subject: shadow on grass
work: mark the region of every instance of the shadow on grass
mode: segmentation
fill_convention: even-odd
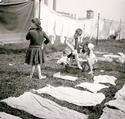
[[[26,49],[10,49],[4,48],[0,48],[0,54],[13,54],[26,53]]]

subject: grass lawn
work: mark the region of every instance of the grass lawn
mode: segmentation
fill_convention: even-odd
[[[64,67],[65,66],[58,65],[57,66],[55,57],[59,54],[58,52],[62,51],[65,47],[64,45],[58,44],[52,45],[48,45],[46,48],[46,63],[42,65],[41,69],[43,74],[47,76],[48,77],[44,80],[39,80],[37,76],[37,72],[35,72],[34,78],[30,80],[26,77],[30,75],[29,74],[31,69],[31,66],[24,64],[26,49],[27,51],[28,44],[7,44],[3,46],[0,46],[0,100],[7,98],[11,96],[15,96],[16,97],[22,95],[24,92],[29,91],[32,89],[38,89],[43,87],[47,85],[45,84],[50,84],[54,86],[66,86],[75,87],[75,85],[85,81],[86,82],[92,82],[88,74],[88,72],[81,72],[80,70],[76,69],[68,69],[67,73]],[[89,115],[89,119],[98,119],[102,113],[102,111],[106,102],[113,99],[115,94],[125,83],[125,69],[121,69],[121,64],[114,61],[114,62],[110,63],[106,62],[98,62],[96,66],[95,75],[97,75],[102,74],[115,76],[117,78],[116,85],[117,86],[112,86],[108,89],[104,89],[101,91],[105,94],[106,98],[101,104],[94,107],[81,107],[65,102],[60,101],[48,95],[40,95],[47,98],[51,99],[52,100],[60,105],[64,106]],[[102,41],[100,39],[97,46],[95,46],[95,51],[106,52],[117,54],[119,52],[121,52],[125,53],[125,40],[121,41],[108,40]],[[20,110],[15,109],[9,106],[4,103],[0,103],[0,111],[3,111],[20,117],[24,119],[37,119],[39,118],[35,117],[28,113]],[[77,76],[80,78],[78,80],[74,82],[70,81],[66,81],[59,79],[53,78],[53,74],[59,71],[65,73]],[[100,72],[100,70],[104,70],[106,72]]]

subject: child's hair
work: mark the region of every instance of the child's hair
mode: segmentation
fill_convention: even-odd
[[[81,28],[77,28],[75,32],[76,33],[80,36],[82,35],[82,29]]]
[[[41,24],[40,19],[36,18],[33,18],[32,20],[32,24],[33,22],[36,26],[40,26]]]
[[[90,50],[88,46],[89,42],[87,41],[84,45],[83,43],[82,49],[82,53],[87,53],[88,56],[90,54]]]
[[[64,56],[66,53],[65,51],[62,52]]]

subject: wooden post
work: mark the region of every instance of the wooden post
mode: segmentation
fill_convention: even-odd
[[[120,18],[120,20],[119,31],[119,41],[121,38],[121,22],[122,22]]]
[[[41,8],[41,0],[39,0],[39,18],[40,20]]]
[[[98,13],[98,17],[97,26],[97,34],[96,45],[98,45],[98,41],[99,31],[99,25],[100,13]]]

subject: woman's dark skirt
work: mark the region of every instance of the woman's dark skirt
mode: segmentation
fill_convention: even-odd
[[[25,63],[32,65],[36,65],[41,64],[45,62],[44,51],[44,49],[41,49],[41,46],[30,46],[27,51],[25,59]]]

